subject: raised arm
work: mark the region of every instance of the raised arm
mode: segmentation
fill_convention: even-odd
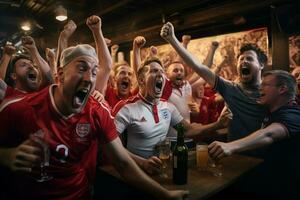
[[[201,63],[191,54],[185,49],[177,39],[175,36],[174,32],[174,28],[172,24],[169,22],[162,27],[160,35],[164,39],[171,44],[171,45],[176,51],[187,65],[190,67],[200,76],[207,82],[212,86],[214,86],[216,75],[212,72],[211,72],[209,68]]]
[[[48,48],[46,48],[45,52],[46,58],[51,69],[53,77],[55,77],[57,72],[56,59],[56,57],[54,51]]]
[[[111,153],[113,164],[116,169],[119,173],[125,182],[137,188],[142,190],[147,193],[150,194],[159,199],[178,199],[176,200],[184,199],[188,195],[188,191],[178,190],[170,191],[164,188],[144,173],[137,165],[124,148],[119,138],[117,138],[111,142],[106,145],[107,151]]]
[[[116,45],[112,45],[111,48],[111,55],[113,64],[117,63],[118,62],[117,59],[117,54],[119,47],[119,45],[115,44]]]
[[[232,155],[233,154],[242,152],[250,150],[258,149],[270,145],[276,141],[281,140],[288,137],[288,133],[287,130],[282,124],[278,123],[273,123],[263,129],[261,129],[244,138],[227,143],[219,142],[216,141],[212,143],[208,146],[210,155],[215,159],[219,159],[223,157]]]
[[[22,38],[22,45],[27,49],[30,54],[34,64],[40,69],[42,77],[41,88],[42,88],[53,83],[53,78],[50,66],[48,65],[47,61],[44,60],[39,53],[33,38],[29,36],[26,36]]]
[[[141,48],[145,45],[146,41],[146,39],[142,36],[138,36],[134,39],[133,44],[133,64],[132,64],[135,75],[137,76],[137,72],[139,67],[140,66],[142,61],[141,62],[141,57],[140,52]]]
[[[98,73],[97,76],[96,85],[96,89],[103,94],[105,94],[105,92],[111,69],[112,69],[112,64],[113,64],[111,56],[103,35],[102,30],[102,23],[100,17],[94,15],[87,18],[86,23],[89,28],[92,32],[95,41],[97,53],[99,61],[100,68]]]
[[[0,61],[0,79],[4,80],[6,74],[7,68],[9,64],[10,60],[12,56],[15,52],[16,50],[14,46],[11,44],[9,43],[5,45],[3,49],[3,55]]]
[[[61,54],[64,49],[68,47],[68,43],[69,39],[71,36],[75,31],[77,27],[77,26],[73,20],[70,20],[64,27],[64,28],[61,32],[59,36],[57,48],[56,57],[56,66],[60,66],[60,62],[59,64]]]
[[[206,57],[203,63],[205,65],[209,68],[211,68],[213,63],[213,59],[215,54],[216,49],[218,48],[219,44],[217,41],[213,41],[211,44]],[[190,84],[191,84],[195,83],[198,79],[199,81],[199,75],[196,73],[194,73],[189,79]],[[203,81],[201,82],[205,83],[205,81]]]

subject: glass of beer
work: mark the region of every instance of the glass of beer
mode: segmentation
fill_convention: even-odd
[[[207,170],[208,161],[209,157],[208,152],[208,145],[204,143],[198,143],[196,146],[196,161],[197,167],[200,171],[204,171]]]
[[[158,146],[158,156],[159,158],[162,162],[160,177],[166,178],[168,177],[167,172],[168,163],[170,158],[170,148],[171,144],[169,139],[167,137],[166,139],[160,142]]]
[[[40,177],[35,180],[38,182],[44,182],[52,179],[53,177],[48,175],[45,168],[49,166],[51,164],[49,163],[50,157],[50,152],[49,147],[46,141],[45,134],[42,130],[39,130],[33,134],[34,141],[38,143],[42,148],[42,157],[40,165]]]

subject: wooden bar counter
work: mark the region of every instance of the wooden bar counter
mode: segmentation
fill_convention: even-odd
[[[188,183],[185,185],[174,185],[172,181],[172,169],[170,165],[168,168],[168,178],[162,178],[158,176],[151,176],[158,182],[165,187],[169,189],[182,189],[189,190],[190,194],[188,199],[194,200],[199,199],[206,199],[213,196],[237,181],[241,177],[261,163],[263,162],[263,160],[251,157],[239,155],[235,155],[222,159],[222,166],[221,170],[223,175],[221,176],[214,176],[210,168],[208,171],[199,171],[196,167],[194,163],[189,163],[188,179]],[[105,167],[101,167],[100,170],[113,176],[119,178],[119,176],[114,169],[110,165]]]

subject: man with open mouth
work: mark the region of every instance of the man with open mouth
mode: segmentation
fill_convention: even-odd
[[[266,108],[258,103],[260,95],[259,93],[259,89],[261,82],[261,72],[267,60],[267,58],[263,51],[256,46],[251,44],[246,44],[241,47],[237,65],[238,75],[238,82],[234,83],[226,80],[212,72],[211,70],[200,62],[182,46],[175,36],[174,32],[174,28],[172,24],[168,22],[161,28],[161,35],[178,53],[186,64],[192,68],[209,84],[220,93],[233,115],[233,118],[229,125],[228,141],[230,141],[242,138],[260,128],[266,113]]]
[[[35,92],[52,83],[53,81],[51,71],[49,66],[45,60],[41,57],[37,49],[34,41],[32,37],[28,36],[22,38],[22,44],[28,51],[29,55],[25,54],[18,54],[14,55],[16,49],[11,45],[6,45],[3,58],[1,64],[5,66],[1,66],[0,79],[0,102],[6,99],[14,98],[18,96],[23,96],[29,93]],[[5,83],[3,79],[6,73]],[[35,62],[36,66],[33,66]],[[7,50],[10,49],[10,51]]]
[[[300,144],[300,108],[295,101],[295,98],[297,86],[295,78],[288,72],[280,70],[272,70],[263,74],[263,78],[260,90],[261,95],[260,99],[260,103],[264,105],[268,108],[269,112],[265,119],[262,128],[241,139],[226,143],[215,141],[208,146],[210,155],[214,158],[219,159],[226,156],[247,151],[254,151],[261,158],[265,160],[259,167],[255,169],[247,179],[249,182],[248,189],[259,197],[253,199],[293,199],[298,195],[299,191],[298,184],[300,180],[300,174],[297,169],[300,167],[300,156],[296,149],[298,149]],[[275,177],[276,181],[271,178]]]
[[[21,98],[15,99],[0,107],[0,127],[1,131],[0,138],[0,167],[6,167],[9,179],[5,180],[10,192],[9,197],[13,199],[80,199],[87,200],[92,199],[92,179],[91,174],[95,174],[97,149],[98,143],[104,144],[111,157],[115,168],[121,176],[123,181],[159,199],[183,199],[189,194],[185,190],[168,190],[164,188],[145,174],[135,163],[124,148],[117,134],[113,119],[108,108],[90,96],[95,86],[99,65],[99,60],[109,54],[101,29],[101,19],[97,16],[90,16],[86,23],[90,29],[98,30],[97,37],[100,41],[97,45],[99,55],[89,44],[83,44],[67,48],[62,53],[58,70],[58,85],[52,85],[34,94]],[[44,133],[43,140],[50,152],[49,165],[43,168],[52,179],[41,182],[35,180],[36,175],[40,168],[43,148],[29,135],[38,132]]]
[[[105,99],[106,99],[111,108],[114,108],[117,103],[122,100],[126,100],[127,99],[133,95],[131,91],[132,89],[133,70],[132,69],[128,64],[129,63],[123,62],[125,63],[119,63],[115,64],[114,69],[114,89],[109,86],[107,87],[105,95]]]
[[[180,123],[182,123],[186,130],[186,136],[189,137],[200,134],[204,136],[214,130],[223,127],[223,121],[219,120],[220,121],[207,125],[195,124],[191,124],[182,117],[176,107],[171,103],[162,99],[162,95],[165,82],[163,65],[159,59],[154,57],[150,57],[146,59],[138,70],[137,75],[139,90],[139,94],[125,101],[123,101],[116,106],[113,111],[113,115],[115,115],[115,122],[118,134],[122,134],[127,130],[127,141],[126,145],[132,157],[142,169],[149,173],[156,173],[161,166],[162,162],[157,156],[157,152],[155,152],[155,146],[161,141],[165,139],[170,127],[175,126]]]

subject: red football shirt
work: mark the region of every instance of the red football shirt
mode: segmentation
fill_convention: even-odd
[[[111,107],[112,108],[114,108],[116,104],[118,104],[121,100],[125,100],[138,93],[138,90],[137,90],[132,93],[131,92],[128,98],[121,98],[117,95],[117,91],[113,88],[108,86],[106,90],[105,99]]]
[[[118,137],[112,116],[107,108],[90,96],[84,109],[79,113],[71,115],[67,117],[59,113],[54,103],[52,92],[55,84],[37,93],[21,98],[10,101],[0,107],[0,131],[0,145],[3,147],[13,147],[17,146],[25,140],[31,134],[39,130],[43,131],[45,135],[45,141],[48,143],[50,151],[50,166],[46,168],[49,175],[54,178],[41,184],[31,177],[18,174],[12,174],[10,182],[12,185],[9,186],[14,195],[19,195],[24,199],[59,199],[67,200],[76,199],[90,199],[90,192],[91,178],[95,173],[97,149],[97,142],[103,143],[107,143]]]
[[[1,100],[0,101],[0,105],[4,100],[9,99],[15,98],[17,97],[21,97],[28,94],[29,93],[24,92],[20,90],[15,89],[9,86],[7,86],[7,89],[6,89],[4,98]]]

